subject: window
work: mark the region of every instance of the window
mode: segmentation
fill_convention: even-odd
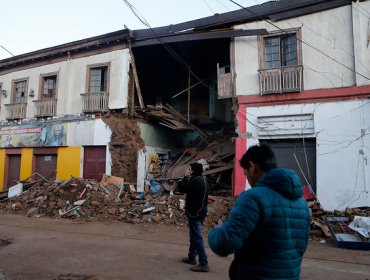
[[[303,89],[303,72],[301,46],[301,32],[299,28],[284,31],[272,32],[268,35],[264,36],[259,36],[258,42],[259,44],[259,70],[260,94],[268,94],[294,92],[301,92]]]
[[[108,68],[108,66],[104,66],[100,67],[96,67],[90,68],[89,75],[89,93],[107,92]]]
[[[41,99],[47,99],[54,98],[56,97],[57,81],[57,75],[53,75],[49,76],[46,76],[42,77],[42,86]]]
[[[264,47],[264,59],[265,63],[264,68],[267,69],[279,68],[282,66],[293,66],[297,65],[297,38],[295,33],[276,37],[265,38]]]
[[[14,82],[15,95],[14,96],[14,102],[17,103],[25,102],[26,100],[28,88],[28,81],[26,80],[22,80]]]

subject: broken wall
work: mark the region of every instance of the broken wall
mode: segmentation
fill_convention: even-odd
[[[109,145],[109,149],[111,153],[112,161],[112,175],[124,178],[125,182],[130,182],[135,183],[137,176],[138,151],[144,147],[144,142],[140,135],[140,129],[135,118],[133,118],[117,113],[113,113],[108,116],[103,117],[103,121],[109,126],[112,132],[111,140]]]

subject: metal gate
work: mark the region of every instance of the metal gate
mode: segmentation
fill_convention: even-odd
[[[8,159],[8,163],[9,169],[8,167],[7,182],[5,189],[6,189],[17,184],[17,180],[18,182],[20,178],[20,171],[21,159],[21,155],[7,155]]]
[[[309,189],[308,185],[312,186],[312,190],[316,193],[316,138],[301,138],[299,139],[278,139],[260,140],[261,143],[265,143],[269,145],[275,153],[277,160],[278,167],[283,167],[292,169],[296,171],[305,187],[305,197],[310,199]]]
[[[57,160],[57,155],[53,154],[37,154],[39,155],[35,155],[35,172],[36,172],[48,179],[52,179],[52,180],[56,178]]]
[[[105,173],[106,167],[106,146],[85,146],[84,149],[83,173],[83,175],[84,179],[94,179],[98,181],[99,182],[102,178]]]

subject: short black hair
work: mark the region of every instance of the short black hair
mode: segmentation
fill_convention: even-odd
[[[265,144],[260,144],[262,145],[255,145],[250,147],[242,157],[240,160],[240,165],[245,169],[249,169],[250,165],[249,162],[252,162],[259,165],[260,168],[265,172],[267,172],[274,168],[278,167],[277,166],[276,158],[272,150],[269,146]]]
[[[197,176],[201,176],[203,172],[203,165],[200,163],[195,162],[195,163],[190,164],[193,174],[193,175]]]

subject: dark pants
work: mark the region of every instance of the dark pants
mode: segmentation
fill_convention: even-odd
[[[190,241],[189,252],[188,257],[191,259],[195,259],[198,254],[199,261],[198,259],[200,265],[208,265],[208,259],[205,250],[202,233],[202,223],[203,221],[199,219],[189,218],[188,217],[189,233]]]

